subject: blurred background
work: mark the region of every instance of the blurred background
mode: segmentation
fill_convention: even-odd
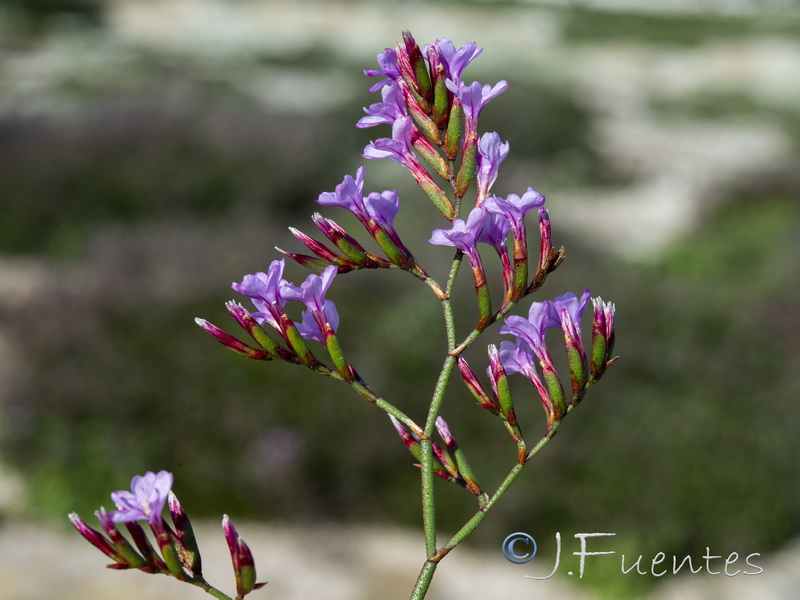
[[[215,527],[221,513],[230,513],[253,548],[270,598],[406,598],[422,561],[417,470],[383,414],[346,389],[295,366],[248,361],[227,352],[193,324],[195,315],[236,331],[222,304],[234,295],[228,284],[269,265],[278,247],[301,252],[288,226],[312,233],[315,199],[358,168],[365,143],[388,132],[354,128],[364,106],[378,100],[362,70],[408,26],[422,45],[442,36],[485,48],[465,79],[511,84],[482,114],[481,131],[497,130],[512,146],[493,191],[502,196],[532,186],[548,198],[556,245],[565,244],[568,259],[548,281],[538,299],[587,288],[617,304],[617,363],[467,543],[443,562],[430,598],[537,597],[545,591],[569,598],[791,598],[797,592],[800,534],[800,350],[800,3],[794,0],[595,1],[280,2],[269,0],[6,0],[0,7],[0,599],[52,598],[45,577],[60,586],[60,598],[97,597],[130,585],[146,597],[201,598],[204,593],[165,579],[103,571],[103,557],[71,531],[64,515],[76,509],[86,520],[135,474],[165,468],[175,473],[175,490],[192,516]],[[444,348],[439,307],[425,286],[397,272],[356,272],[338,278],[329,294],[341,312],[340,338],[352,362],[377,391],[422,422]],[[565,538],[563,561],[572,560],[574,532],[616,532],[617,537],[596,547],[649,561],[658,552],[678,557],[761,553],[759,577],[621,575],[618,559],[593,559],[580,583],[563,574],[545,583],[522,578],[551,571],[556,531]],[[486,488],[495,488],[514,460],[515,449],[500,426],[455,380],[443,411]],[[386,160],[368,163],[366,190],[400,190],[399,233],[429,272],[444,280],[449,252],[425,243],[440,218],[399,166]],[[512,531],[527,531],[539,539],[541,560],[519,568],[504,561],[499,544]],[[473,511],[473,502],[462,490],[442,484],[440,527],[453,533]],[[532,390],[518,380],[515,395],[527,432],[544,428]],[[460,331],[470,330],[475,309],[464,277]],[[477,372],[486,364],[482,342],[468,356]],[[366,238],[337,208],[324,213]],[[307,274],[298,265],[288,265],[286,277],[299,283]],[[206,545],[221,546],[221,535],[213,530]]]

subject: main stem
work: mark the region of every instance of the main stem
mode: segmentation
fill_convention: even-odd
[[[446,391],[449,378],[456,363],[456,357],[450,355],[456,344],[454,317],[450,297],[456,276],[464,256],[459,250],[454,257],[447,284],[446,297],[442,299],[442,307],[444,315],[448,352],[437,380],[425,425],[424,431],[420,441],[421,485],[423,527],[425,536],[426,556],[429,562],[437,553],[436,527],[436,514],[434,490],[434,463],[431,439]],[[424,569],[429,585],[435,569],[435,563],[427,562],[430,566]]]
[[[518,462],[509,472],[494,494],[462,527],[447,543],[432,556],[429,556],[423,565],[411,596],[410,600],[423,600],[430,586],[434,573],[439,561],[461,542],[469,536],[483,520],[489,510],[507,491],[522,471],[524,465],[548,443],[556,433],[560,423],[556,422],[553,426],[525,456],[525,462]]]

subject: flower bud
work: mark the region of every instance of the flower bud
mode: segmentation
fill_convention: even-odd
[[[370,268],[389,267],[390,265],[384,260],[371,254],[356,240],[346,232],[343,228],[333,221],[324,217],[319,213],[314,213],[311,218],[326,237],[339,248],[346,257],[361,267],[366,268]]]
[[[397,419],[393,416],[389,415],[392,424],[406,446],[411,453],[417,460],[421,460],[421,451],[419,438],[410,431]]]
[[[276,246],[275,249],[282,254],[290,258],[299,264],[309,269],[321,271],[331,264],[329,261],[303,254],[288,252]],[[355,269],[353,267],[341,266],[337,265],[338,273],[345,273]]]
[[[140,524],[134,521],[124,522],[125,526],[140,553],[152,567],[152,571],[147,572],[166,571],[168,567],[158,555],[152,546],[146,534]],[[139,570],[147,570],[144,567]]]
[[[104,530],[113,544],[118,555],[124,560],[124,564],[130,568],[140,568],[146,565],[147,561],[136,552],[130,544],[121,534],[109,517],[104,508],[101,507],[95,514]]]
[[[459,197],[463,197],[466,193],[475,175],[477,166],[477,157],[478,139],[476,135],[466,140],[462,154],[461,163],[456,179],[456,192]]]
[[[412,145],[414,149],[428,164],[432,166],[438,175],[444,179],[449,181],[452,176],[452,170],[449,163],[444,159],[436,148],[423,136],[418,133],[412,136]]]
[[[433,120],[439,129],[444,129],[447,122],[449,103],[449,92],[446,86],[446,76],[444,66],[441,61],[438,49],[435,45],[428,46],[428,59],[432,80],[434,100],[433,101]]]
[[[513,424],[515,424],[516,420],[511,393],[505,369],[500,359],[498,349],[493,343],[488,346],[488,354],[490,362],[489,375],[492,388],[498,400],[503,418]]]
[[[195,322],[205,331],[217,339],[222,344],[229,349],[248,358],[256,360],[270,360],[273,358],[267,352],[250,347],[221,329],[202,318],[195,318]]]
[[[403,77],[415,91],[427,102],[433,101],[433,91],[431,82],[427,67],[419,46],[414,39],[409,30],[405,29],[402,32],[405,47],[398,45],[398,59],[401,73]]]
[[[435,144],[441,145],[442,141],[441,135],[436,124],[423,109],[412,92],[403,80],[398,82],[405,104],[409,114],[419,130]]]
[[[457,443],[449,427],[440,415],[436,420],[436,427],[445,444],[448,451],[455,461],[456,473],[465,483],[467,488],[478,497],[483,493],[475,475],[463,452]]]
[[[242,305],[233,301],[229,301],[225,305],[228,311],[245,331],[273,358],[285,358],[286,351],[276,342],[271,338],[256,320]]]
[[[185,581],[190,579],[184,570],[184,564],[179,554],[179,543],[175,535],[164,520],[161,518],[150,522],[151,529],[156,538],[162,557],[167,569],[171,575],[180,580]]]
[[[564,334],[573,395],[573,403],[577,401],[584,389],[587,377],[585,364],[586,358],[577,324],[573,319],[568,310],[565,308],[561,310],[560,320]]]
[[[477,401],[480,406],[493,414],[497,415],[501,415],[501,408],[498,404],[486,391],[484,387],[477,378],[467,362],[461,355],[457,360],[458,366],[466,385]]]
[[[459,152],[464,131],[464,121],[463,123],[464,113],[463,108],[459,100],[454,97],[450,109],[445,136],[444,146],[446,155],[450,160],[454,160]]]
[[[548,210],[541,206],[538,213],[540,236],[540,246],[538,270],[541,271],[545,270],[547,265],[550,261],[554,250],[552,244],[551,231],[551,227]]]
[[[613,361],[611,357],[615,339],[614,324],[615,304],[608,302],[603,302],[602,297],[592,298],[593,306],[592,349],[590,368],[591,380],[597,381]]]
[[[249,548],[239,535],[233,525],[228,515],[224,515],[222,522],[223,532],[230,552],[235,578],[238,598],[242,598],[254,590],[263,587],[267,582],[256,583],[256,571],[253,557]]]
[[[74,512],[67,515],[72,524],[85,539],[107,556],[121,565],[125,568],[128,566],[125,560],[119,554],[116,549],[108,539],[99,532],[90,527]]]
[[[202,575],[202,564],[200,552],[193,529],[190,521],[174,493],[170,491],[168,497],[168,504],[169,510],[175,529],[175,533],[180,546],[182,557],[182,561],[195,578]]]
[[[338,267],[348,267],[348,271],[359,267],[358,263],[337,254],[324,245],[293,227],[288,228],[294,236],[319,257],[328,263],[325,264],[332,264]]]
[[[445,218],[452,221],[455,217],[455,209],[450,199],[438,185],[433,180],[428,173],[424,171],[421,167],[412,171],[412,175],[417,183]]]

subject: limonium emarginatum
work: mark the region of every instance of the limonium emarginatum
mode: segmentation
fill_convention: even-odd
[[[268,371],[288,363],[337,381],[340,387],[318,398],[296,398],[297,410],[315,410],[316,403],[339,402],[344,388],[388,415],[387,437],[369,438],[410,452],[419,471],[419,502],[423,525],[424,555],[409,597],[422,600],[442,559],[470,535],[520,475],[524,466],[549,443],[567,417],[615,361],[615,305],[586,291],[533,299],[565,257],[564,249],[554,247],[552,227],[544,196],[530,187],[522,195],[493,193],[511,146],[497,131],[481,132],[481,116],[509,85],[504,79],[493,85],[465,79],[466,70],[484,51],[472,41],[460,46],[443,37],[421,47],[407,30],[397,45],[377,53],[377,68],[363,71],[376,81],[368,90],[380,93],[380,101],[369,102],[356,126],[378,132],[360,155],[368,161],[387,159],[421,189],[421,195],[373,186],[370,169],[361,163],[343,177],[320,183],[319,195],[306,199],[318,237],[290,226],[295,248],[277,249],[286,259],[272,260],[263,271],[246,274],[231,286],[245,301],[229,300],[225,307],[248,341],[244,341],[205,319],[196,319],[203,331],[237,354],[264,363],[266,385],[274,388],[263,402],[293,395],[291,389],[279,389]],[[170,489],[173,475],[165,471],[134,478],[131,491],[114,492],[116,511],[97,513],[102,533],[71,514],[72,525],[119,568],[166,574],[200,587],[219,600],[233,599],[204,581],[199,551],[187,515]],[[353,333],[371,334],[358,304],[363,296],[385,303],[385,314],[395,314],[396,294],[380,294],[380,286],[365,283],[352,298],[353,307],[333,303],[342,277],[365,277],[382,268],[409,286],[424,283],[441,312],[441,334],[415,321],[423,311],[403,311],[397,323],[385,325],[423,333],[418,343],[441,350],[439,374],[422,397],[410,397],[390,382],[382,382],[386,394],[373,387],[344,354],[344,345]],[[487,451],[461,417],[475,405],[484,410],[486,425],[505,428],[513,451],[507,473],[477,473],[485,462],[468,460]],[[222,527],[231,557],[238,600],[257,589],[253,553],[225,515]],[[474,508],[461,515],[464,524],[448,539],[437,527],[439,485],[443,481],[467,490]],[[382,354],[385,338],[370,345],[370,363],[387,360],[383,374],[402,372],[404,377],[422,377]],[[472,367],[465,353],[489,330],[514,338],[471,354]],[[332,445],[361,439],[358,425],[338,425],[327,442]],[[591,342],[585,346],[580,323],[591,298],[593,307]],[[462,314],[456,295],[474,295],[479,317]],[[554,342],[566,352],[569,373],[559,374],[553,354]],[[529,401],[544,407],[543,426],[521,409]],[[336,210],[354,215],[356,226],[346,228],[334,219]],[[484,248],[488,267],[499,263],[503,278],[488,275],[479,249]],[[468,269],[474,286],[455,285]],[[456,366],[465,387],[451,388]],[[300,277],[288,271],[296,267],[313,271]],[[167,501],[172,525],[161,515]],[[429,240],[418,249],[408,240]],[[513,261],[507,243],[509,233],[513,240]],[[155,545],[140,523],[148,524]],[[569,377],[570,396],[565,393],[565,377]],[[130,542],[116,527],[125,526]],[[438,259],[450,260],[446,269]]]

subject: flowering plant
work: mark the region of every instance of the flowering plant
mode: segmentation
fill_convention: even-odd
[[[554,249],[545,197],[530,187],[521,195],[495,196],[490,192],[510,147],[496,132],[479,133],[479,118],[486,105],[509,87],[505,80],[492,85],[463,82],[464,69],[483,52],[472,42],[458,48],[445,37],[421,48],[407,30],[400,44],[377,55],[378,68],[364,73],[381,79],[370,90],[380,92],[382,101],[367,106],[356,127],[391,126],[391,136],[372,140],[361,155],[368,159],[389,158],[407,170],[447,223],[430,234],[429,243],[456,249],[444,285],[429,275],[402,240],[393,223],[400,207],[397,191],[365,192],[365,166],[316,199],[321,206],[342,208],[352,213],[377,245],[381,254],[372,252],[336,222],[315,212],[311,218],[329,245],[291,227],[291,232],[312,254],[277,249],[286,257],[319,273],[311,274],[298,286],[284,278],[285,258],[272,261],[267,271],[246,275],[231,287],[252,302],[251,310],[232,300],[225,305],[236,322],[254,341],[246,343],[199,317],[197,324],[230,350],[253,360],[293,363],[349,385],[355,393],[386,412],[399,437],[412,454],[421,473],[421,495],[426,557],[410,597],[424,599],[439,562],[474,530],[518,476],[526,463],[553,438],[567,414],[577,407],[614,361],[614,305],[586,291],[530,303],[527,317],[510,314],[517,304],[536,292],[564,259],[564,249]],[[424,419],[418,422],[372,388],[347,358],[338,331],[348,332],[328,294],[336,277],[359,269],[390,269],[405,271],[428,286],[441,306],[447,345]],[[228,598],[203,580],[199,555],[188,519],[171,491],[172,475],[163,472],[134,478],[131,491],[111,494],[119,510],[97,513],[107,538],[72,515],[73,523],[86,538],[115,561],[114,567],[165,573],[199,586],[218,598]],[[468,445],[461,446],[442,415],[445,396],[455,367],[479,406],[498,418],[516,446],[516,460],[496,491],[485,491],[467,458]],[[448,542],[437,542],[435,478],[458,484],[475,497],[476,511]],[[518,373],[532,384],[546,417],[544,432],[534,443],[527,440],[515,411],[508,376]],[[464,338],[457,336],[452,294],[465,257],[472,273],[478,316]],[[222,523],[233,561],[239,599],[257,587],[252,555],[226,516]],[[463,356],[484,330],[503,320],[498,332],[515,338],[487,348],[488,388]],[[562,330],[570,384],[566,391],[545,338],[549,328]],[[502,268],[502,288],[490,289],[479,244],[491,246]],[[538,253],[529,253],[527,215],[535,210],[539,236]],[[591,341],[583,343],[581,320],[591,298],[593,307]],[[162,555],[158,557],[136,520],[148,521]],[[138,548],[136,554],[113,523],[124,523]],[[286,312],[287,303],[300,303],[304,309],[298,322]],[[168,498],[174,532],[160,515]],[[475,181],[475,200],[467,205],[466,196]]]

